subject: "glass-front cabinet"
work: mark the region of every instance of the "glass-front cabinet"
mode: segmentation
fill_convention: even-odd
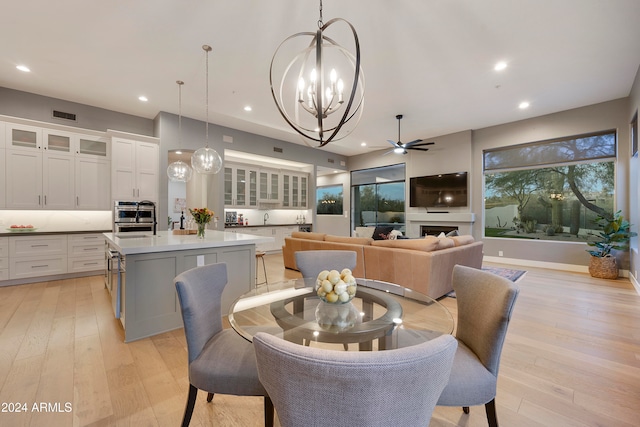
[[[271,203],[280,201],[280,172],[273,170],[259,170],[259,201],[264,202],[269,202]]]
[[[308,206],[308,175],[303,173],[285,172],[283,175],[283,185],[282,206],[283,208],[306,209]]]
[[[258,170],[242,165],[233,165],[229,164],[224,169],[224,198],[225,206],[230,207],[257,207],[258,179]]]

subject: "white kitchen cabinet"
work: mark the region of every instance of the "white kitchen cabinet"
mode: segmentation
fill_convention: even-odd
[[[282,208],[306,209],[308,205],[308,174],[284,171],[282,175],[282,179],[283,183],[282,188]]]
[[[93,234],[72,234],[68,235],[67,259],[67,273],[73,273],[91,271],[103,271],[105,267],[105,239],[103,235],[98,233]]]
[[[74,167],[73,156],[36,150],[8,149],[6,153],[6,207],[12,209],[74,209]]]
[[[49,236],[9,236],[9,279],[21,279],[33,277],[62,274],[66,273],[67,267],[67,235],[51,235]]]
[[[109,160],[110,159],[109,138],[104,136],[79,135],[76,142],[75,149],[76,156],[82,158]]]
[[[6,208],[6,151],[4,148],[0,148],[0,168],[3,170],[0,173],[0,209]]]
[[[38,127],[20,124],[6,123],[5,128],[5,145],[7,149],[12,148],[19,148],[37,150],[41,150],[43,146],[42,130]]]
[[[110,210],[110,165],[109,161],[97,158],[85,157],[75,157],[75,188],[76,192],[75,203],[75,208],[83,210]]]
[[[280,195],[280,175],[279,171],[271,170],[260,170],[258,174],[258,192],[259,202],[275,203],[279,203],[281,198]]]
[[[159,145],[152,142],[138,141],[119,138],[112,138],[111,145],[111,160],[112,200],[149,200],[157,203],[158,199]]]
[[[9,279],[9,237],[0,237],[0,281]]]
[[[225,207],[246,208],[257,208],[258,174],[257,168],[255,169],[242,165],[234,165],[230,164],[224,167],[224,197]]]
[[[5,141],[6,139],[6,126],[4,122],[0,122],[0,149],[5,149],[6,147]]]

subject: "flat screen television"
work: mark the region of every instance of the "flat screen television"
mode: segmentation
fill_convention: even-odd
[[[467,172],[452,173],[415,177],[410,177],[410,207],[440,208],[457,207],[462,207],[467,206]]]

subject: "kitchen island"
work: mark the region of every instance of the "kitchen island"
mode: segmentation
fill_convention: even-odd
[[[105,285],[111,296],[114,313],[124,327],[124,341],[128,342],[182,327],[182,318],[173,280],[180,273],[197,266],[221,262],[227,262],[228,283],[222,296],[222,312],[226,313],[232,302],[255,286],[255,245],[271,241],[271,237],[257,236],[249,234],[207,230],[204,240],[193,235],[175,235],[170,232],[160,232],[155,236],[151,234],[125,233],[117,235],[105,232],[107,268],[105,276]]]

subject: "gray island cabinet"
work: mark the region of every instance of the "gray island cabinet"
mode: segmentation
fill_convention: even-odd
[[[182,327],[180,308],[173,280],[179,273],[201,265],[223,262],[227,263],[228,283],[222,296],[222,310],[225,314],[234,300],[255,287],[255,244],[267,243],[274,238],[238,233],[207,230],[205,238],[201,240],[194,235],[174,235],[169,232],[160,232],[155,236],[148,234],[121,234],[105,233],[107,266],[105,277],[105,285],[110,294],[115,317],[119,319],[124,329],[124,341],[129,342]]]

